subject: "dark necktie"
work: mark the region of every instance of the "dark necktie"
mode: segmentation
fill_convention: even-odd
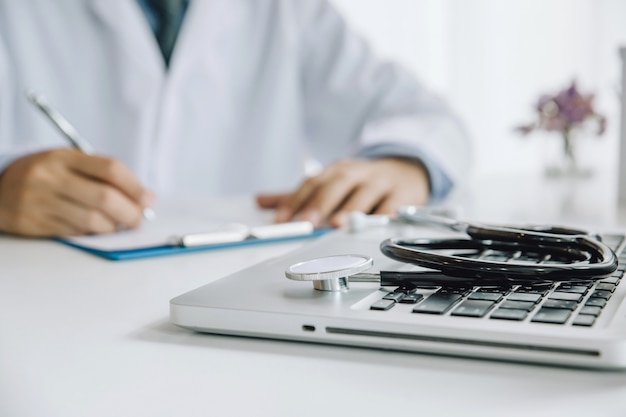
[[[166,65],[168,65],[174,48],[184,13],[187,0],[148,0],[154,8],[159,18],[159,22],[156,34],[156,38],[164,58]]]

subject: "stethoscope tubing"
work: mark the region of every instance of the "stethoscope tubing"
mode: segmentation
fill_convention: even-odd
[[[524,228],[500,226],[489,226],[459,222],[455,220],[421,213],[410,207],[399,210],[398,216],[408,222],[430,223],[466,233],[470,238],[434,239],[422,239],[391,238],[383,241],[380,245],[381,252],[392,259],[440,271],[447,275],[458,277],[493,279],[498,279],[519,282],[562,281],[588,280],[606,276],[614,272],[618,265],[617,257],[612,249],[595,237],[588,234],[584,231],[560,227],[542,226]],[[490,260],[437,252],[443,250],[468,250],[477,252],[488,249],[510,253],[519,252],[532,252],[544,257],[548,262],[542,263],[516,262],[514,258],[506,261]]]
[[[380,245],[381,252],[392,259],[443,272],[447,275],[460,277],[483,278],[533,282],[538,281],[572,281],[593,279],[609,275],[617,269],[617,258],[610,248],[602,244],[597,245],[589,238],[581,237],[576,248],[567,246],[559,247],[511,242],[481,241],[473,239],[418,239],[392,238],[384,240]],[[467,249],[483,250],[490,249],[501,251],[531,251],[547,255],[581,259],[571,263],[545,263],[533,264],[511,260],[505,262],[442,254],[434,251],[442,249],[460,250]]]

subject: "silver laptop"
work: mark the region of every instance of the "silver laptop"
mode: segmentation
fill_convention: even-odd
[[[619,268],[613,275],[586,282],[562,282],[546,285],[436,285],[426,282],[409,286],[383,282],[349,282],[349,289],[344,291],[319,291],[309,282],[288,279],[285,272],[290,266],[317,258],[345,254],[367,255],[373,258],[373,266],[366,272],[375,278],[380,271],[408,271],[425,272],[421,268],[389,259],[379,251],[380,242],[391,236],[438,237],[449,234],[433,229],[390,224],[355,233],[339,230],[305,244],[292,252],[256,265],[174,298],[170,303],[170,319],[172,323],[197,332],[288,340],[489,359],[591,368],[626,369],[626,285],[619,285],[626,265],[626,253],[622,255],[624,242],[620,234],[603,235],[606,243],[613,247],[619,259]]]

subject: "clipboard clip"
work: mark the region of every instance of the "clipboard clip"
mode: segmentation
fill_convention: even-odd
[[[224,225],[218,228],[207,232],[188,234],[177,236],[171,236],[170,241],[171,246],[188,247],[194,247],[236,242],[255,239],[267,239],[288,237],[295,236],[305,236],[313,233],[315,229],[312,223],[307,221],[299,221],[295,222],[282,223],[250,227],[244,224],[238,223],[233,223]]]

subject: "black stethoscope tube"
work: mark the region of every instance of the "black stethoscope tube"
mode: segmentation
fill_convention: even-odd
[[[380,244],[380,251],[392,259],[440,271],[449,276],[473,281],[480,280],[495,282],[535,283],[549,281],[564,281],[589,280],[609,275],[617,269],[618,262],[614,252],[597,238],[579,230],[556,227],[519,228],[477,225],[404,211],[398,213],[406,221],[435,223],[467,234],[471,239],[417,239],[395,238],[387,239]],[[473,254],[478,254],[486,250],[509,253],[534,253],[545,262],[537,263],[516,261],[514,257],[506,261],[472,258]],[[441,253],[442,251],[455,252],[458,254]]]

